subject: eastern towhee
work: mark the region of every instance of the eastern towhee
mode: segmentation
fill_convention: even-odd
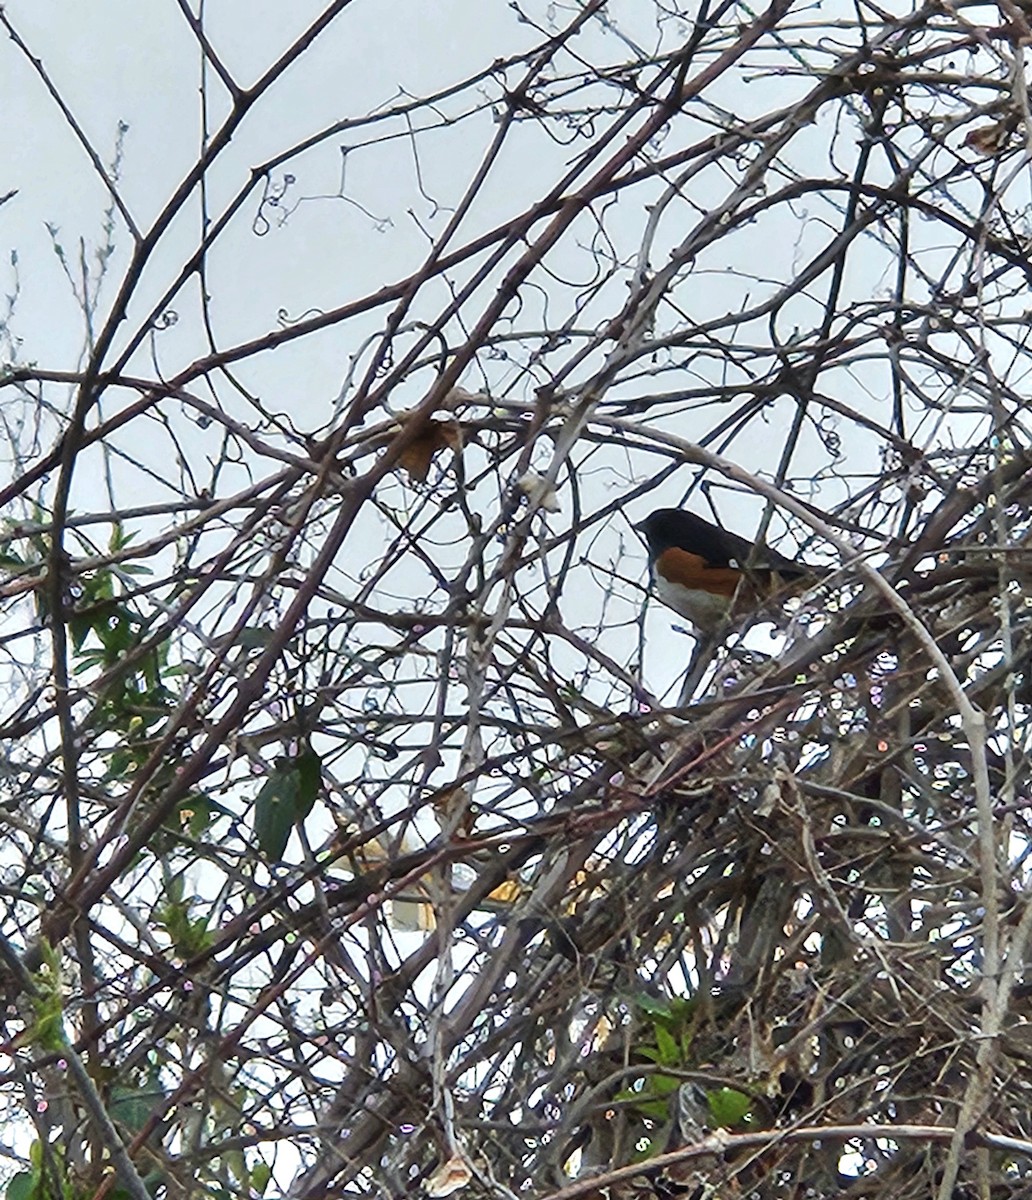
[[[647,539],[655,596],[690,621],[701,632],[712,636],[724,628],[729,616],[759,610],[778,593],[798,592],[815,583],[827,571],[791,559],[712,524],[693,513],[678,509],[659,509],[635,527]]]

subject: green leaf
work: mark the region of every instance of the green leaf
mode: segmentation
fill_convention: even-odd
[[[650,1016],[671,1018],[673,1014],[670,1006],[667,1001],[642,993],[637,998],[637,1004],[641,1011]]]
[[[274,769],[256,797],[254,827],[259,846],[266,859],[277,862],[281,861],[296,819],[300,781],[299,771],[292,762],[288,761]]]
[[[207,918],[203,916],[193,918],[190,914],[191,901],[175,901],[162,905],[155,910],[155,920],[168,934],[178,955],[184,958],[189,958],[210,948],[213,938],[207,927]]]
[[[71,616],[69,623],[69,627],[72,637],[73,648],[76,652],[80,651],[93,626],[92,619],[85,615],[76,613]]]
[[[90,651],[83,654],[72,672],[76,675],[82,674],[96,666],[105,666],[105,653],[98,651]]]
[[[93,621],[93,629],[103,644],[111,662],[116,661],[131,644],[133,640],[131,615],[124,606],[106,604],[98,609]]]
[[[31,1172],[19,1172],[10,1179],[7,1185],[5,1194],[6,1200],[32,1200],[37,1191],[37,1176]]]
[[[35,991],[31,998],[33,1022],[19,1038],[22,1044],[29,1044],[49,1052],[61,1052],[67,1045],[64,1028],[64,1014],[59,951],[50,945],[44,938],[37,943],[42,963],[33,975]]]
[[[648,1088],[657,1096],[667,1096],[677,1091],[680,1086],[680,1080],[674,1077],[663,1074],[658,1074],[649,1078],[648,1083]]]
[[[167,823],[172,828],[185,831],[193,838],[200,838],[217,816],[232,816],[229,810],[202,792],[191,792],[182,799]]]
[[[37,1014],[29,1033],[31,1043],[45,1051],[55,1053],[62,1051],[67,1045],[63,1021],[63,1007],[60,996],[55,993],[46,998],[45,1002],[36,1002]]]
[[[234,640],[235,644],[247,649],[263,649],[270,644],[275,631],[269,628],[257,627],[244,627],[236,636]]]
[[[220,1155],[221,1161],[228,1169],[234,1180],[239,1184],[246,1185],[250,1176],[242,1149],[232,1149]]]
[[[724,1128],[730,1128],[740,1123],[752,1108],[752,1098],[742,1092],[729,1088],[721,1088],[707,1093],[707,1102],[711,1116],[716,1126]]]
[[[155,1085],[139,1089],[115,1086],[112,1090],[109,1110],[111,1117],[135,1134],[145,1126],[154,1109],[165,1097],[165,1093]]]
[[[322,780],[321,759],[309,746],[293,758],[280,760],[259,792],[255,803],[255,832],[262,852],[272,861],[280,861],[286,848],[292,828],[303,820],[311,811],[319,792]]]
[[[114,577],[110,571],[99,571],[92,575],[81,580],[85,597],[90,601],[98,601],[113,598],[115,594],[114,583]]]
[[[673,997],[670,1002],[670,1008],[672,1019],[676,1021],[683,1021],[691,1017],[695,1010],[696,1006],[696,1001],[695,997]]]
[[[661,1122],[669,1116],[669,1100],[653,1098],[635,1101],[635,1109],[643,1116]]]
[[[113,525],[108,547],[109,551],[114,553],[124,548],[137,537],[137,532],[125,533],[120,522],[115,522]]]
[[[298,792],[296,806],[296,821],[301,821],[310,813],[317,799],[322,780],[321,758],[309,747],[299,755],[296,761],[298,774]]]
[[[653,1139],[647,1139],[642,1146],[636,1147],[631,1158],[632,1163],[638,1163],[646,1161],[651,1158],[658,1152],[656,1144]]]
[[[251,1189],[261,1195],[265,1192],[271,1179],[271,1168],[263,1161],[259,1161],[250,1169],[250,1185]]]
[[[680,1049],[677,1041],[664,1026],[657,1024],[654,1029],[659,1056],[658,1060],[661,1065],[672,1066],[680,1063]]]

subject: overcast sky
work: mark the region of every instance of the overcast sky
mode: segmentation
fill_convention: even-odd
[[[378,0],[350,4],[252,108],[198,191],[173,223],[144,272],[107,362],[133,337],[196,247],[204,214],[214,222],[237,197],[246,197],[205,261],[210,337],[202,319],[199,279],[193,274],[140,345],[127,369],[147,379],[169,378],[216,347],[223,350],[392,284],[416,269],[468,186],[496,133],[501,107],[498,74],[407,116],[371,124],[371,113],[449,88],[536,43],[570,19],[575,6],[526,4],[541,28],[533,29],[507,4],[468,0]],[[10,37],[0,40],[0,104],[9,132],[0,190],[18,192],[0,211],[0,231],[19,261],[0,265],[4,292],[19,291],[8,334],[18,342],[8,355],[53,370],[73,370],[83,361],[84,321],[77,301],[80,238],[95,280],[109,202],[107,189],[29,58],[36,58],[97,156],[109,169],[120,146],[118,191],[136,228],[145,233],[200,153],[203,129],[216,131],[228,112],[227,90],[203,60],[196,39],[176,2],[14,0],[4,8],[28,55]],[[680,301],[696,322],[745,308],[769,295],[829,238],[845,201],[833,193],[806,197],[698,257]],[[575,308],[577,288],[607,255],[632,264],[647,228],[648,208],[663,188],[645,184],[606,213],[603,239],[589,217],[575,227],[521,296],[518,323],[547,331],[570,321],[590,330],[617,312],[627,284],[619,271],[582,311]],[[384,323],[383,308],[234,365],[237,378],[264,406],[300,432],[324,431],[355,359]],[[575,159],[581,143],[529,119],[517,124],[462,227],[460,242],[508,220],[533,203]],[[239,1],[207,4],[204,30],[219,59],[242,88],[252,85],[326,6]],[[814,83],[796,55],[768,45],[689,108],[681,137],[703,137],[727,119],[790,108]],[[556,68],[575,78],[580,59],[617,65],[641,48],[657,54],[683,41],[686,23],[629,0],[606,6],[607,25],[591,24]],[[837,110],[797,133],[782,166],[782,178],[830,158],[832,176],[846,177],[859,144],[856,132]],[[734,185],[716,170],[698,174],[655,231],[650,256],[654,268]],[[794,403],[785,399],[743,428],[729,453],[750,470],[773,473]],[[464,385],[527,405],[544,376],[499,355],[485,355],[464,376]],[[657,465],[604,456],[594,447],[587,508],[599,507]],[[137,479],[125,465],[124,486],[174,494],[184,479],[169,472],[169,445],[133,434],[132,453],[151,473]],[[826,375],[847,403],[868,405],[881,421],[888,398],[883,376],[858,359],[846,372]],[[642,551],[623,521],[614,521],[590,557],[640,582],[644,579]],[[846,286],[857,297],[886,296],[893,286],[892,256],[881,256],[872,235],[872,255],[852,258]],[[117,212],[93,327],[101,324],[131,253],[131,238]],[[873,442],[854,430],[819,498],[827,507],[846,498],[845,468],[869,469]],[[776,334],[784,342],[819,319],[824,283],[790,297],[779,312]],[[80,509],[99,505],[100,464],[85,457],[73,500]],[[637,519],[658,503],[677,503],[691,477],[685,471],[628,514]],[[395,412],[420,402],[430,377],[418,372],[388,399]],[[763,506],[730,499],[724,509],[730,523],[747,533]],[[412,315],[432,321],[449,294],[435,282]],[[219,387],[216,402],[242,422],[255,418],[230,387]],[[691,441],[710,426],[687,413],[664,427]],[[195,421],[179,430],[202,464],[213,455]],[[826,455],[814,428],[806,426],[801,464]],[[680,378],[685,386],[723,370],[695,360]],[[633,587],[616,589],[630,621],[642,596]],[[298,155],[284,153],[340,122],[348,124]],[[619,658],[633,654],[633,642],[614,632]],[[489,298],[486,294],[463,314],[467,329]],[[224,475],[223,486],[244,486],[248,470]],[[399,592],[425,597],[427,582],[419,578]],[[819,74],[825,51],[808,51],[808,67]],[[939,236],[914,223],[911,244]],[[60,408],[71,392],[51,388],[47,399]],[[759,346],[770,336],[763,319],[753,330]],[[473,268],[464,266],[451,275],[456,287]],[[63,249],[71,282],[54,252]],[[558,531],[571,510],[550,520]],[[273,162],[266,181],[252,175]]]

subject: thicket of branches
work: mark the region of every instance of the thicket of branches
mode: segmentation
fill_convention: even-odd
[[[504,20],[441,6],[462,54],[436,67],[441,86],[413,92],[396,62],[361,63],[367,108],[340,111],[315,67],[388,17],[374,4],[331,2],[254,71],[238,67],[230,32],[179,0],[204,114],[196,160],[158,206],[132,192],[133,120],[97,139],[13,3],[1,12],[7,64],[73,134],[68,167],[104,189],[100,233],[51,229],[53,256],[9,263],[3,324],[4,477],[0,868],[4,1158],[10,1200],[224,1196],[524,1196],[986,1197],[1032,1195],[1029,848],[1027,535],[1032,509],[1028,48],[1032,33],[1022,4],[848,4],[513,3]],[[654,508],[679,504],[830,570],[802,600],[739,621],[701,651],[678,617],[648,597],[645,551],[632,525]],[[64,330],[20,327],[26,283],[76,298],[82,354]],[[421,48],[396,5],[399,63]],[[12,179],[0,221],[34,203]]]

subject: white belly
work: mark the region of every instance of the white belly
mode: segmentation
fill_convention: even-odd
[[[683,585],[670,582],[657,574],[654,591],[658,598],[675,611],[692,622],[699,631],[708,634],[717,633],[724,625],[724,619],[730,608],[730,601],[725,597],[698,590],[688,588]]]

